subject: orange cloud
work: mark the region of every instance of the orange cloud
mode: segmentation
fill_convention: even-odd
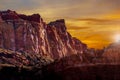
[[[120,19],[120,11],[118,10],[116,11],[114,11],[103,16],[104,18],[109,19]]]

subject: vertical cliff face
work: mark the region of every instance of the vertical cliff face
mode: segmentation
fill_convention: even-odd
[[[81,43],[78,39],[74,38],[68,33],[66,29],[65,22],[63,19],[52,22],[48,24],[48,25],[44,22],[39,14],[35,14],[30,16],[28,16],[21,14],[17,14],[16,12],[9,10],[7,11],[1,11],[0,14],[0,48],[9,49],[14,51],[23,52],[29,53],[30,55],[35,56],[49,56],[54,59],[63,58],[61,57],[67,56],[73,54],[82,54],[85,49],[86,51],[86,47],[87,48],[85,44]]]
[[[72,54],[76,54],[83,53],[83,52],[86,48],[86,45],[82,43],[78,40],[75,38],[74,38],[67,32],[64,19],[60,19],[62,20],[57,20],[48,24],[47,29],[47,36],[50,48],[52,55],[53,58],[58,58],[67,56]]]

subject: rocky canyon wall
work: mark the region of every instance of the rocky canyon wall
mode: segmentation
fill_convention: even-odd
[[[58,20],[51,22],[48,24],[45,23],[39,14],[35,14],[27,16],[28,15],[20,14],[19,14],[14,11],[8,10],[6,11],[0,11],[0,48],[6,49],[19,52],[24,53],[24,52],[32,55],[33,56],[38,56],[36,57],[43,56],[49,56],[53,59],[58,59],[63,57],[68,56],[72,54],[78,54],[82,55],[83,53],[87,48],[86,44],[83,43],[77,39],[71,36],[67,31],[65,23],[65,20],[63,19]]]

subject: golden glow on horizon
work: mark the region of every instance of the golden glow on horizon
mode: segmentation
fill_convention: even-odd
[[[120,19],[119,21],[118,17],[114,17],[113,19],[113,17],[115,14],[111,16],[110,15],[111,14],[107,14],[109,15],[109,20],[108,17],[108,15],[105,19],[103,16],[103,19],[81,19],[77,21],[75,20],[70,20],[66,21],[66,23],[68,27],[68,33],[69,31],[72,35],[73,36],[77,37],[79,39],[83,42],[87,44],[89,48],[99,48],[97,49],[102,48],[107,46],[111,43],[112,43],[120,41]],[[118,32],[117,34],[115,33]]]

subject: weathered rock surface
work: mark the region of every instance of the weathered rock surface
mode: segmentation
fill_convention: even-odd
[[[114,43],[109,45],[109,46],[105,48],[103,55],[104,59],[104,62],[109,63],[117,63],[118,64],[119,63],[120,65],[120,43],[118,42],[119,43]]]
[[[52,55],[53,58],[57,58],[57,59],[61,57],[61,58],[69,55],[76,54],[82,54],[85,49],[86,51],[87,46],[86,48],[86,45],[81,42],[77,39],[72,37],[67,31],[66,29],[65,22],[62,18],[61,20],[58,20],[54,22],[49,23],[47,27],[47,36],[48,34],[47,38],[49,39],[47,39],[49,43],[50,48]]]
[[[79,39],[74,38],[67,32],[64,19],[58,20],[55,21],[50,23],[47,25],[43,20],[39,14],[34,14],[30,16],[27,16],[22,14],[18,14],[14,11],[9,10],[5,11],[0,11],[0,18],[1,16],[0,25],[0,48],[6,49],[19,52],[21,53],[25,53],[29,54],[30,57],[34,59],[43,56],[48,56],[52,58],[53,59],[60,59],[60,58],[74,54],[78,54],[82,55],[85,50],[86,50],[87,46],[78,40]]]
[[[25,66],[23,65],[28,66],[34,66],[38,67],[36,66],[41,67],[51,63],[52,62],[54,61],[50,58],[51,57],[45,56],[38,57],[33,54],[25,53],[22,52],[21,54],[21,52],[13,51],[5,49],[0,49],[0,67],[2,63],[3,64],[7,64],[5,65],[10,64],[16,66]]]

